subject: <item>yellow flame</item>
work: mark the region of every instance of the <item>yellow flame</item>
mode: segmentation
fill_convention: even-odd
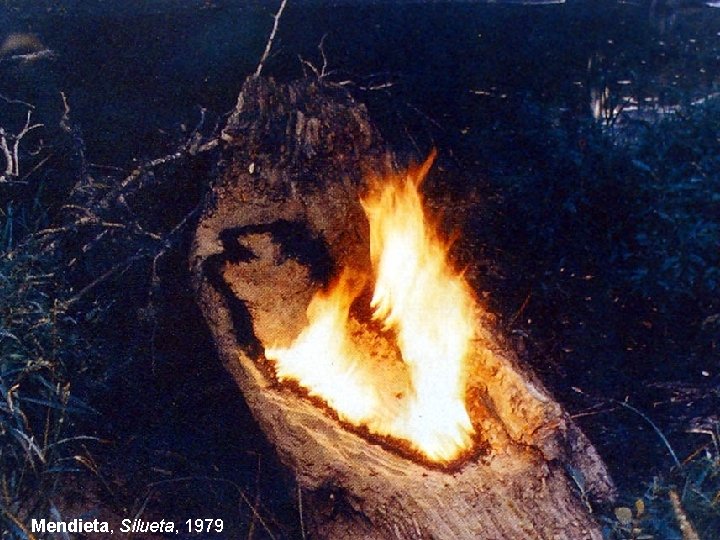
[[[308,324],[288,349],[268,348],[265,356],[274,361],[278,379],[296,381],[312,395],[322,398],[342,419],[367,428],[374,433],[402,440],[431,460],[449,462],[472,445],[473,426],[465,404],[466,359],[474,332],[474,301],[468,286],[460,274],[452,270],[447,259],[447,247],[428,223],[418,189],[434,159],[434,152],[419,169],[379,179],[375,194],[361,201],[370,225],[370,253],[376,283],[370,304],[374,316],[393,337],[403,365],[391,378],[382,369],[392,369],[388,360],[376,361],[366,342],[353,337],[351,307],[362,291],[352,270],[346,269],[330,291],[316,294],[307,310]]]
[[[328,293],[321,291],[314,296],[307,309],[308,324],[288,349],[267,348],[265,354],[268,359],[275,360],[276,375],[281,380],[295,380],[308,390],[309,395],[321,398],[345,420],[358,424],[366,423],[372,416],[378,400],[374,389],[363,369],[362,354],[357,351],[349,338],[347,330],[350,306],[360,291],[358,287],[353,285],[349,272],[345,271]]]

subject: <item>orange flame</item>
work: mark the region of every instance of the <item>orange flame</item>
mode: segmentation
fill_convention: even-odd
[[[351,307],[361,293],[363,278],[347,268],[329,291],[316,293],[307,310],[308,324],[288,349],[267,348],[266,357],[274,361],[278,379],[296,381],[312,395],[323,399],[343,420],[367,428],[370,432],[402,440],[432,461],[449,462],[472,446],[473,426],[465,404],[466,360],[474,333],[474,299],[463,277],[452,269],[447,259],[447,246],[428,223],[418,189],[435,157],[434,151],[419,168],[380,179],[376,183],[376,192],[361,202],[370,224],[370,252],[375,282],[371,303],[374,317],[394,339],[400,359],[373,359],[383,342],[380,336],[369,340],[357,334],[367,333],[351,314]]]

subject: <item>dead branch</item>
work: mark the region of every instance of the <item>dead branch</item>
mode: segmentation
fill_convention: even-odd
[[[149,255],[143,249],[139,250],[133,255],[120,263],[114,265],[83,288],[77,293],[62,303],[62,309],[65,310],[85,296],[89,292],[114,275],[119,271],[125,272],[137,261]]]
[[[70,115],[70,107],[65,93],[61,91],[60,93],[63,103],[64,110],[63,115],[60,121],[60,125],[63,130],[69,133],[71,132]]]
[[[42,241],[43,249],[54,250],[62,242],[70,238],[72,245],[83,255],[110,241],[120,239],[120,249],[125,250],[125,254],[118,254],[116,260],[93,276],[74,294],[63,302],[65,308],[77,303],[103,283],[117,276],[142,260],[155,262],[175,246],[181,233],[197,214],[199,206],[189,212],[167,232],[147,230],[128,203],[129,197],[155,183],[155,168],[212,150],[219,143],[215,135],[207,136],[202,133],[206,118],[206,110],[201,108],[199,120],[191,133],[173,152],[142,163],[124,178],[116,176],[117,181],[110,181],[110,189],[100,191],[89,172],[90,164],[85,161],[84,142],[78,128],[71,120],[71,109],[66,95],[61,92],[64,113],[60,121],[60,127],[73,138],[77,153],[81,160],[80,178],[70,194],[69,202],[60,207],[66,216],[63,222],[41,230],[32,235],[33,239]],[[78,258],[68,257],[67,271],[71,269]],[[34,127],[27,121],[20,135]]]
[[[273,17],[273,26],[267,42],[265,49],[254,74],[255,78],[259,77],[272,49],[273,43],[275,39],[279,24],[280,19],[287,4],[287,0],[282,0],[279,9]]]
[[[23,139],[31,131],[44,126],[44,124],[31,124],[32,112],[32,108],[28,108],[26,116],[26,120],[20,131],[16,134],[8,132],[5,128],[0,126],[0,150],[5,160],[5,170],[2,176],[0,176],[0,183],[6,182],[20,177],[20,146]],[[17,102],[26,105],[24,102]]]
[[[34,52],[23,54],[18,54],[10,56],[1,60],[23,63],[27,63],[37,61],[39,60],[52,59],[56,58],[56,54],[53,50],[49,49],[45,49]]]
[[[664,444],[672,458],[676,466],[680,467],[681,465],[679,460],[668,440],[655,423],[644,413],[625,401],[621,401],[610,399],[609,401],[625,408],[636,414],[649,424]]]
[[[6,96],[2,94],[0,94],[0,100],[2,100],[9,104],[17,104],[22,105],[28,108],[29,109],[34,110],[35,108],[33,105],[24,101],[11,98],[9,98]]]
[[[14,166],[13,157],[10,149],[8,145],[8,136],[5,131],[4,128],[0,127],[0,150],[2,150],[4,158],[6,162],[6,166],[4,174],[0,179],[0,182],[4,182],[7,181],[7,178],[12,176],[14,171]]]
[[[311,62],[305,59],[301,55],[297,55],[304,71],[305,67],[309,68],[318,80],[323,80],[334,72],[327,70],[328,66],[328,62],[324,47],[324,42],[327,37],[327,32],[321,39],[318,45],[318,49],[320,53],[322,61],[322,65],[319,69]]]
[[[622,407],[634,413],[648,423],[661,440],[668,451],[674,462],[677,467],[681,467],[681,464],[675,452],[667,438],[656,424],[644,413],[642,411],[631,405],[626,401],[622,401],[611,398],[601,401]],[[577,393],[591,398],[597,400],[578,387],[572,387],[572,390]]]
[[[145,186],[148,175],[154,168],[192,156],[196,156],[214,149],[219,143],[218,136],[204,137],[200,134],[205,121],[206,110],[201,107],[201,116],[198,123],[188,138],[173,152],[163,156],[144,162],[137,167],[111,190],[99,203],[99,207],[106,208],[119,201],[123,206],[128,195],[141,189]]]
[[[700,538],[683,507],[678,493],[674,490],[669,490],[669,496],[673,510],[684,540],[700,540]]]

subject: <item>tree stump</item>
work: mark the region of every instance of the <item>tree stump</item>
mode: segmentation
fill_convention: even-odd
[[[358,199],[368,172],[393,168],[393,156],[369,120],[366,109],[343,90],[306,80],[284,85],[260,78],[249,78],[222,135],[225,147],[220,176],[207,201],[196,231],[190,259],[199,304],[211,330],[221,360],[236,381],[256,419],[283,462],[295,476],[301,493],[304,525],[311,538],[342,539],[601,539],[600,528],[590,515],[588,498],[607,501],[614,496],[614,487],[596,450],[533,374],[519,364],[514,354],[482,324],[477,333],[478,352],[474,354],[474,374],[467,389],[475,404],[471,412],[482,440],[475,452],[451,467],[434,466],[340,421],[328,409],[287,384],[278,383],[263,353],[262,343],[292,340],[306,323],[305,312],[312,295],[347,263],[369,267],[368,224]]]

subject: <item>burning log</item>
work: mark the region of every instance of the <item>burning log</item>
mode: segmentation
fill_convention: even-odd
[[[463,276],[452,269],[446,246],[423,211],[419,187],[433,160],[401,173],[363,107],[342,90],[306,80],[283,86],[257,77],[248,79],[223,133],[226,160],[197,227],[191,258],[198,300],[225,366],[237,382],[253,414],[285,465],[295,474],[303,501],[304,521],[313,538],[350,539],[480,539],[601,539],[599,528],[590,515],[588,498],[609,501],[615,489],[596,450],[542,385],[494,335]]]

